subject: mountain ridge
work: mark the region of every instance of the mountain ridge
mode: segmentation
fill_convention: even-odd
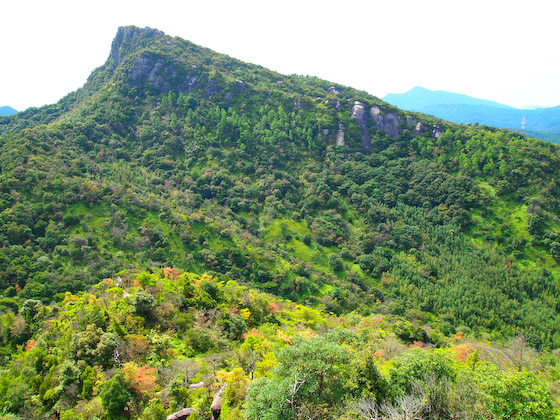
[[[18,111],[13,108],[9,106],[1,106],[0,109],[0,116],[7,116],[12,115],[18,112]]]
[[[400,94],[389,93],[382,99],[401,108],[406,109],[411,107],[416,108],[443,104],[454,105],[471,105],[490,106],[505,109],[516,109],[508,105],[502,104],[495,101],[477,98],[467,95],[440,90],[431,90],[417,86],[404,93]]]
[[[416,87],[402,94],[388,94],[383,99],[390,103],[403,109],[430,114],[447,120],[462,124],[481,124],[521,131],[523,122],[525,121],[524,129],[545,140],[557,141],[560,134],[560,106],[546,108],[526,109],[520,109],[497,103],[493,101],[484,100],[465,95],[442,91],[433,91],[423,88]]]

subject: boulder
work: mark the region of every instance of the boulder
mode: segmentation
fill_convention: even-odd
[[[204,382],[197,382],[199,383],[190,384],[188,388],[191,389],[197,389],[204,388],[205,386]]]
[[[183,409],[170,415],[165,419],[168,420],[184,420],[188,418],[189,416],[195,412],[195,409],[191,408],[185,408]]]
[[[222,395],[224,390],[227,385],[227,383],[223,383],[214,395],[210,409],[212,414],[211,416],[211,420],[218,420],[220,417],[223,401],[222,403]]]

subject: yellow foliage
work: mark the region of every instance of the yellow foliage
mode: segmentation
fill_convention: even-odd
[[[63,304],[66,304],[70,302],[74,302],[78,301],[78,297],[69,292],[65,292],[65,296],[63,302]]]
[[[251,314],[250,310],[248,308],[244,308],[240,310],[240,313],[241,315],[244,320],[248,320],[250,318]]]

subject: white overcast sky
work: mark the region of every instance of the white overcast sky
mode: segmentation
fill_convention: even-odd
[[[242,60],[258,64],[285,74],[308,74],[367,91],[379,97],[392,93],[401,93],[417,86],[466,94],[519,107],[531,105],[550,106],[560,105],[560,55],[557,50],[560,39],[560,2],[553,0],[518,1],[514,0],[338,0],[229,1],[129,0],[3,0],[0,9],[0,106],[9,105],[19,110],[55,102],[68,93],[82,86],[93,69],[103,64],[109,55],[111,43],[119,26],[131,25],[152,27]]]

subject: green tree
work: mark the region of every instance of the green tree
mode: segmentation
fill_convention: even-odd
[[[124,409],[132,398],[132,395],[129,389],[128,384],[122,373],[118,372],[109,380],[103,385],[100,394],[103,409],[105,410],[109,419],[120,419],[125,418],[125,413]]]
[[[270,377],[258,379],[250,386],[247,397],[247,405],[246,418],[252,420],[260,419],[271,420],[285,420],[297,418],[303,415],[308,415],[315,418],[330,419],[337,418],[339,406],[349,396],[356,392],[355,382],[351,380],[353,376],[350,353],[347,346],[331,335],[313,338],[283,349],[278,355],[278,364],[274,369]]]
[[[476,369],[477,381],[483,392],[483,401],[489,412],[493,414],[495,419],[522,420],[547,420],[555,417],[555,413],[547,387],[531,372],[523,370],[508,375],[491,365],[485,364]]]

